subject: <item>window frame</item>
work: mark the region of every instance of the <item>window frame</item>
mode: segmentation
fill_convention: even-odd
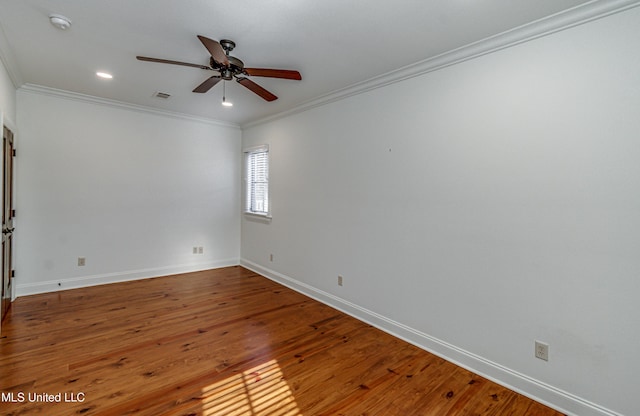
[[[263,218],[271,219],[271,205],[269,188],[270,176],[270,162],[269,145],[265,144],[256,146],[248,147],[243,150],[243,169],[244,189],[243,214]],[[251,179],[250,162],[251,155],[260,154],[262,153],[266,154],[266,192],[266,196],[264,198],[260,198],[267,207],[265,211],[259,211],[252,209],[251,201],[255,200],[255,186],[253,185],[256,181]]]

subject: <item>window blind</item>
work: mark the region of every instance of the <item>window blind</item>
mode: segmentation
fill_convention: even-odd
[[[245,212],[263,215],[269,215],[269,165],[268,148],[261,147],[246,152],[246,201]]]

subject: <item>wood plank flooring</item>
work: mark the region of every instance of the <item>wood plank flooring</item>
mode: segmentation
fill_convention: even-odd
[[[267,279],[239,266],[229,268],[17,298],[3,324],[0,342],[0,414],[5,415],[253,415],[285,416],[302,415],[471,415],[556,416],[561,414]]]

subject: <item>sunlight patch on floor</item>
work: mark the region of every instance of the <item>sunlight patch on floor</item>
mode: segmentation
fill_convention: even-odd
[[[206,387],[202,392],[203,396],[202,406],[203,410],[203,416],[242,415],[294,416],[301,415],[292,392],[276,360],[270,361]]]

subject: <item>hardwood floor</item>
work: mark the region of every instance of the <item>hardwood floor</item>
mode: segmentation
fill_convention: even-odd
[[[236,267],[17,298],[3,324],[0,346],[0,386],[2,415],[263,415],[275,416],[328,415],[561,415],[550,409],[324,305],[238,266]]]

